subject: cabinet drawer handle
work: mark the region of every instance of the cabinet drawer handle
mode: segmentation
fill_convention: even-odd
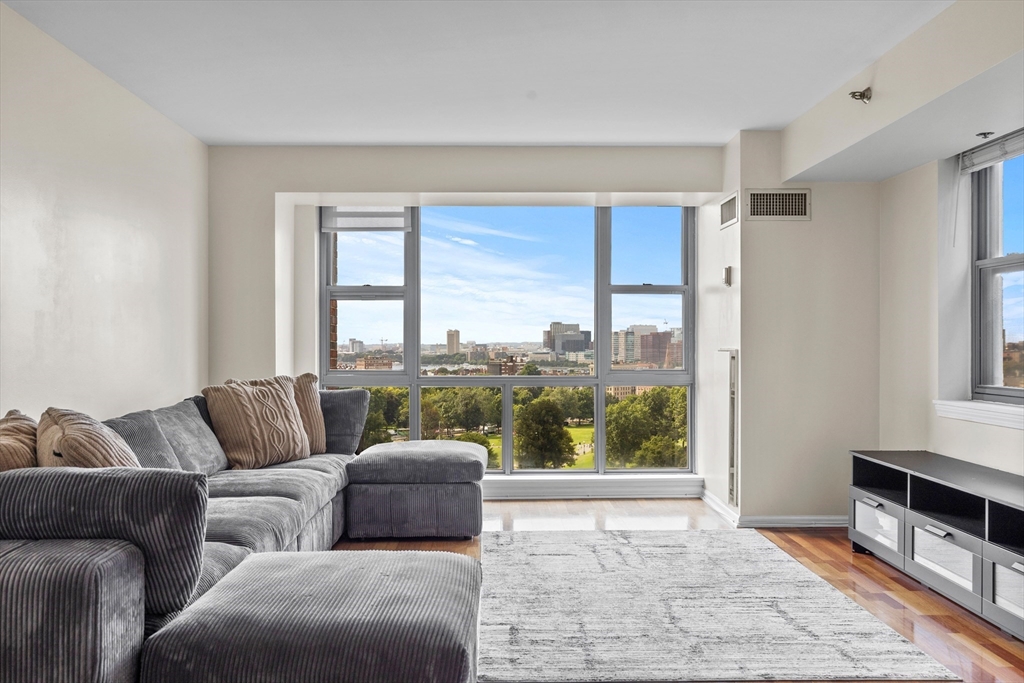
[[[950,536],[949,532],[938,528],[931,525],[925,525],[924,530],[940,538],[944,539]]]
[[[1024,574],[1024,564],[1022,564],[1018,562],[1015,562],[1011,564],[1011,568],[1016,571],[1020,573]]]
[[[881,503],[872,499],[866,497],[862,499],[862,503],[874,508],[878,508],[881,507]]]

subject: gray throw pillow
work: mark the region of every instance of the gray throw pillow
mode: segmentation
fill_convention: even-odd
[[[210,475],[228,468],[227,458],[216,436],[204,420],[193,400],[186,399],[182,402],[153,411],[153,415],[171,446],[180,465],[183,470]]]
[[[320,391],[320,404],[324,417],[326,432],[326,452],[337,454],[354,454],[359,445],[369,407],[370,393],[364,389],[349,389],[345,390]]]
[[[170,443],[162,431],[152,411],[146,410],[131,413],[104,421],[105,424],[121,436],[136,455],[142,467],[181,470],[181,466]]]

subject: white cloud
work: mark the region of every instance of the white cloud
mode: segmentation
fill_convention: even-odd
[[[480,244],[470,239],[458,237],[447,235],[446,237],[450,240],[457,243],[469,246],[477,246]]]
[[[421,218],[422,225],[447,231],[468,234],[492,236],[530,242],[542,242],[543,240],[534,236],[510,232],[460,220],[444,217],[433,212]]]

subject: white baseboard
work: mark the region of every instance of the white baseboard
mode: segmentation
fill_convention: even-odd
[[[704,489],[704,478],[691,474],[608,474],[601,475],[586,473],[521,473],[509,475],[486,475],[481,483],[484,500],[574,499],[597,498],[700,498]]]
[[[798,527],[848,527],[848,515],[820,515],[798,516],[751,516],[741,515],[738,520],[737,527],[742,528]]]
[[[710,508],[726,519],[727,522],[735,528],[739,520],[739,513],[733,508],[711,493],[705,490],[701,498]]]

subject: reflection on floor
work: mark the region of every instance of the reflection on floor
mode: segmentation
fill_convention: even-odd
[[[1024,683],[1024,644],[872,556],[852,554],[844,529],[778,529],[761,531],[777,545],[969,683]],[[646,500],[624,499],[608,500],[585,500],[545,501],[487,501],[484,505],[484,527],[485,531],[504,530],[531,531],[556,530],[660,530],[727,529],[731,526],[699,499]],[[466,541],[444,541],[425,539],[339,542],[334,549],[440,550],[480,557],[480,542],[478,538]]]

